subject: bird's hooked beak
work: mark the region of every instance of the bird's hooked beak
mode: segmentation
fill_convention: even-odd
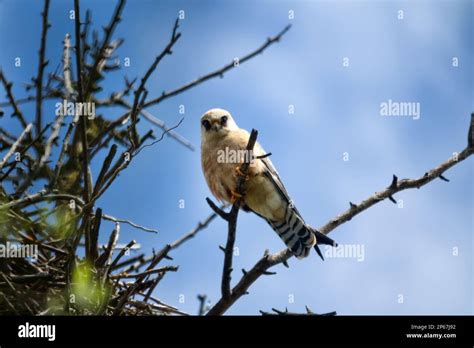
[[[215,131],[216,132],[218,132],[221,127],[220,120],[215,120],[211,121],[211,129]]]

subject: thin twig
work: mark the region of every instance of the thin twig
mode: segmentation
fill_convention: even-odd
[[[83,199],[86,204],[89,203],[91,196],[91,187],[89,179],[89,159],[87,133],[87,122],[86,117],[82,117],[80,121],[80,133],[82,145],[82,165],[84,189],[83,192]],[[79,0],[74,0],[75,22],[75,35],[76,45],[75,49],[76,57],[77,82],[78,88],[78,102],[84,102],[84,92],[82,80],[81,34],[80,27],[80,13]],[[86,252],[90,251],[90,220],[89,216],[90,206],[86,206],[84,209],[84,216],[80,230],[79,231],[84,233],[86,242]],[[80,234],[79,232],[78,238],[80,238]]]
[[[164,100],[181,93],[202,83],[210,79],[218,77],[223,77],[226,72],[236,67],[237,65],[233,60],[232,62],[217,70],[207,74],[178,88],[175,89],[168,92],[164,92],[158,97],[149,101],[144,104],[144,108],[160,103]],[[256,50],[250,53],[239,59],[239,65],[249,60],[257,55],[262,53],[268,47],[274,43],[278,42],[285,33],[290,29],[291,25],[287,25],[281,32],[274,37],[268,38],[266,42],[260,47]]]
[[[59,135],[60,129],[62,125],[62,122],[64,118],[64,114],[60,114],[62,115],[57,116],[56,120],[53,125],[51,134],[46,143],[44,149],[43,153],[40,159],[37,163],[33,171],[16,191],[16,197],[21,197],[31,184],[32,182],[38,175],[43,168],[46,163],[51,155],[52,151],[52,147],[56,139]],[[40,130],[37,134],[41,134]]]
[[[89,80],[85,90],[88,94],[91,89],[94,80],[100,72],[100,67],[105,65],[102,63],[106,56],[108,49],[110,45],[109,43],[112,37],[113,33],[121,19],[121,14],[125,5],[125,0],[120,0],[115,8],[114,12],[108,25],[104,29],[105,34],[98,52],[97,53],[92,67],[89,76]],[[79,14],[76,10],[76,20],[79,16]],[[78,40],[79,38],[79,33],[76,32]],[[81,55],[81,51],[75,53]]]
[[[335,311],[326,313],[319,314],[315,313],[312,311],[306,306],[306,313],[301,313],[289,312],[287,308],[285,308],[285,311],[277,310],[279,309],[272,308],[273,313],[260,310],[260,313],[264,316],[269,316],[273,315],[282,316],[334,316],[338,314]]]
[[[7,209],[20,208],[43,201],[54,200],[65,200],[69,201],[73,200],[79,205],[85,205],[81,198],[70,194],[54,193],[50,193],[49,190],[43,189],[36,193],[31,195],[26,195],[25,197],[13,200],[0,206],[0,210]]]
[[[104,184],[95,196],[94,196],[89,204],[91,204],[97,200],[110,186],[120,173],[120,172],[128,166],[134,157],[135,157],[140,153],[143,148],[151,146],[159,142],[161,142],[168,131],[164,131],[160,138],[151,143],[139,148],[134,152],[130,152],[126,151],[122,155],[117,161],[113,167],[104,177]],[[180,122],[169,130],[170,131],[180,126],[184,119],[184,118],[179,121]],[[126,159],[126,154],[130,155],[128,159]],[[128,151],[132,151],[131,147]]]
[[[124,223],[129,225],[135,228],[140,229],[144,231],[154,233],[158,233],[158,230],[142,226],[133,222],[129,220],[121,219],[105,214],[103,214],[102,217],[103,219],[115,222]]]
[[[124,254],[131,249],[132,246],[136,244],[136,241],[134,240],[132,240],[123,248],[121,250],[114,260],[110,266],[110,269],[112,269],[117,263]]]
[[[35,79],[36,89],[36,114],[35,119],[36,133],[40,135],[42,128],[42,109],[43,99],[42,95],[43,89],[43,80],[44,70],[48,63],[45,59],[46,43],[47,32],[50,26],[51,26],[48,20],[50,0],[44,0],[44,8],[42,14],[42,30],[41,37],[39,54],[38,73]]]
[[[110,236],[107,246],[104,251],[99,257],[96,262],[97,267],[106,266],[104,270],[104,274],[107,275],[109,274],[111,269],[110,266],[112,262],[112,256],[120,234],[120,224],[116,222],[115,227]],[[104,281],[108,277],[104,277]]]
[[[164,131],[167,131],[166,135],[169,136],[183,145],[193,151],[195,150],[195,146],[187,139],[181,135],[177,132],[173,131],[167,126],[165,122],[157,118],[148,111],[144,109],[140,109],[139,112],[147,121],[156,126],[160,128]],[[121,99],[118,103],[118,105],[131,109],[132,105],[125,100]],[[130,112],[128,112],[120,118],[118,124],[123,123],[127,118]]]
[[[164,273],[170,271],[174,272],[178,271],[178,267],[176,266],[165,266],[163,267],[157,268],[145,271],[141,273],[131,274],[124,272],[118,274],[111,277],[112,279],[121,278],[139,278],[144,276],[148,276],[152,274],[160,273]]]
[[[55,166],[53,179],[51,182],[50,187],[53,188],[55,187],[60,175],[63,163],[64,157],[66,155],[69,145],[69,140],[72,134],[72,133],[76,127],[80,117],[79,113],[77,113],[69,125],[65,135],[63,139],[61,151]]]
[[[22,142],[24,137],[30,132],[33,125],[31,123],[26,126],[26,127],[18,138],[7,153],[0,162],[0,170],[2,169],[7,162],[10,157],[14,154],[17,148],[21,143]]]
[[[115,156],[117,149],[117,145],[113,144],[110,149],[108,154],[103,163],[100,172],[93,190],[92,196],[95,197],[102,186],[104,182],[104,179],[105,175],[109,169],[112,161]]]
[[[156,58],[142,78],[140,84],[138,88],[135,92],[135,96],[133,102],[130,114],[132,122],[130,126],[132,135],[131,140],[138,147],[138,135],[136,129],[137,118],[138,114],[138,110],[141,109],[140,105],[143,105],[145,98],[143,98],[143,102],[139,103],[140,99],[142,95],[145,91],[145,86],[147,81],[151,76],[156,69],[163,58],[167,55],[172,55],[172,48],[179,39],[182,34],[177,32],[177,28],[179,27],[179,19],[176,19],[172,32],[171,38],[168,44]]]
[[[64,86],[67,92],[66,99],[70,99],[73,94],[74,94],[74,90],[72,86],[71,71],[70,60],[70,56],[69,54],[71,46],[70,41],[70,35],[67,33],[65,36],[64,42],[63,53],[63,68],[64,82]]]
[[[51,123],[48,123],[43,129],[41,133],[37,135],[35,139],[33,140],[25,147],[20,151],[20,158],[26,157],[27,152],[31,146],[35,145],[35,143],[41,139],[44,134],[51,125]],[[21,161],[14,161],[11,165],[10,167],[3,175],[0,179],[0,182],[7,178],[10,174],[15,168],[18,163],[23,162]]]
[[[196,227],[186,234],[175,241],[171,244],[171,250],[178,248],[179,246],[188,240],[192,238],[200,231],[204,229],[214,220],[217,215],[215,213],[211,214],[205,219],[201,222],[198,223]],[[225,208],[224,204],[221,208]]]
[[[168,253],[172,250],[174,250],[179,247],[187,241],[191,239],[199,232],[208,227],[209,224],[215,219],[216,215],[215,213],[211,214],[205,219],[197,224],[197,226],[187,233],[170,244],[168,244],[159,251],[156,255],[164,255],[165,258],[169,258]],[[134,263],[124,271],[131,272],[138,269],[142,267],[146,264],[154,260],[155,256],[150,256],[145,258],[143,254],[133,258],[132,258],[116,265],[115,268],[120,268],[128,265]],[[221,209],[225,208],[224,204]]]
[[[203,316],[206,312],[207,308],[206,309],[207,305],[206,304],[207,296],[201,294],[197,296],[198,299],[200,304],[199,305],[198,314],[199,316]]]
[[[13,108],[13,112],[12,116],[16,116],[20,122],[23,128],[26,128],[28,123],[27,123],[25,118],[22,112],[19,108],[18,103],[13,94],[12,89],[13,84],[6,79],[2,70],[0,68],[0,80],[4,86],[5,90],[6,90],[8,99],[8,103],[2,104],[2,106],[10,106]]]

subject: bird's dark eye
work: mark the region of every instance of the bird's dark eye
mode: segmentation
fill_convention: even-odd
[[[211,125],[209,121],[208,120],[204,120],[203,119],[202,124],[206,130],[209,130],[211,127]]]
[[[227,116],[223,116],[222,118],[221,116],[221,125],[225,125],[227,122],[228,118]]]

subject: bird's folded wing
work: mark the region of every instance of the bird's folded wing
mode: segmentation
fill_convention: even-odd
[[[302,221],[304,221],[301,215],[297,209],[292,202],[288,192],[285,187],[277,171],[268,157],[259,159],[264,163],[266,169],[263,173],[272,183],[277,191],[285,202],[292,207],[293,211],[300,217]]]

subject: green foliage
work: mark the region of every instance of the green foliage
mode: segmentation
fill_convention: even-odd
[[[81,262],[77,262],[72,274],[72,287],[70,297],[70,304],[82,313],[87,312],[96,313],[101,310],[108,301],[111,292],[110,286],[106,283],[101,282],[96,270],[90,262],[85,261]]]

